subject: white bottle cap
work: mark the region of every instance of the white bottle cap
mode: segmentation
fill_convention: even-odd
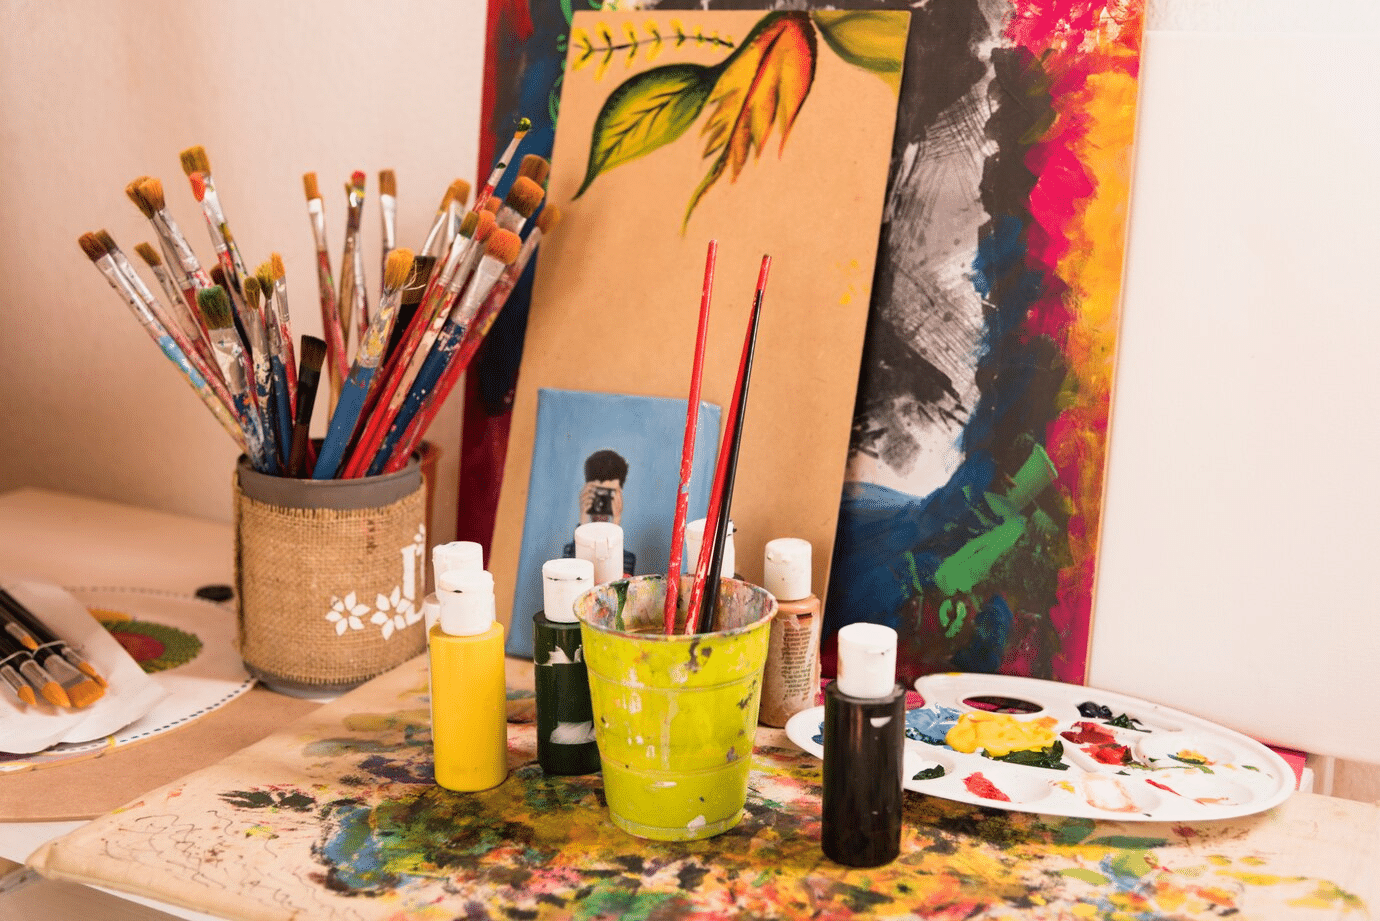
[[[578,622],[573,609],[574,600],[594,586],[594,565],[590,560],[563,558],[546,561],[542,566],[544,614],[549,621],[563,623]]]
[[[779,601],[793,601],[807,598],[811,593],[812,557],[812,545],[806,540],[798,538],[778,538],[768,542],[765,547],[764,574],[763,586]]]
[[[685,544],[684,571],[693,574],[697,568],[707,519],[701,518],[687,523],[685,530]],[[733,578],[736,570],[736,557],[734,537],[735,527],[730,519],[727,528],[727,535],[721,562],[720,573],[723,578]]]
[[[574,534],[576,558],[591,561],[594,567],[594,580],[596,584],[603,584],[623,577],[623,531],[620,526],[609,522],[590,522],[577,527]]]
[[[468,541],[454,541],[444,544],[438,544],[432,548],[432,557],[433,575],[437,580],[441,574],[452,570],[475,571],[483,571],[482,547],[479,543]]]
[[[421,610],[424,618],[424,626],[429,640],[431,628],[439,622],[440,616],[440,603],[435,593],[427,595],[422,604]]]
[[[455,636],[469,636],[484,633],[496,620],[496,606],[494,594],[494,579],[490,572],[481,570],[477,572],[452,570],[439,575],[437,582],[437,595],[440,605],[440,623],[443,633]]]
[[[858,622],[845,626],[838,631],[838,690],[851,697],[875,699],[890,696],[895,686],[895,669],[897,634],[893,628],[878,624]]]

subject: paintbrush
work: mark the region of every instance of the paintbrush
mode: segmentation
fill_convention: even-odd
[[[536,154],[529,154],[524,156],[520,164],[518,176],[529,178],[543,188],[546,186],[550,171],[550,163],[546,158]]]
[[[728,421],[719,452],[705,535],[695,573],[685,629],[686,635],[714,630],[724,548],[726,544],[731,505],[760,315],[771,262],[771,256],[764,256],[760,268]]]
[[[0,681],[4,682],[18,698],[21,702],[29,706],[37,706],[37,699],[34,690],[19,673],[14,666],[7,661],[0,665]]]
[[[330,479],[336,476],[345,451],[354,433],[369,389],[387,344],[402,292],[413,266],[414,256],[410,249],[400,248],[390,253],[385,267],[384,286],[377,313],[361,341],[349,376],[342,388],[341,397],[332,415],[313,473],[314,479]]]
[[[386,460],[380,472],[394,472],[402,467],[424,437],[427,429],[465,370],[505,304],[545,235],[549,235],[563,215],[557,206],[548,204],[538,215],[533,229],[523,243],[517,260],[505,269],[466,331],[454,357],[427,401],[400,438],[392,456]],[[376,472],[377,458],[370,472]]]
[[[244,437],[246,453],[257,472],[267,472],[270,468],[269,459],[266,452],[261,414],[256,404],[252,365],[233,326],[233,313],[227,292],[218,285],[198,291],[198,304],[210,332],[218,363],[237,411],[244,421]]]
[[[433,256],[442,248],[453,242],[453,232],[446,228],[455,226],[454,216],[463,208],[471,190],[471,184],[463,179],[455,179],[447,188],[420,250],[420,255]],[[452,239],[447,240],[448,234]]]
[[[213,372],[218,377],[210,347],[197,314],[189,305],[168,271],[160,254],[147,241],[136,244],[136,252],[151,270],[170,305],[169,313],[192,348]]]
[[[208,157],[203,146],[197,145],[182,151],[180,155],[181,165],[191,184],[194,196],[201,206],[218,260],[226,273],[231,294],[242,293],[242,280],[248,273],[225,217],[213,179]]]
[[[545,194],[542,186],[530,178],[519,176],[512,185],[496,216],[498,227],[520,234],[529,220],[541,204]]]
[[[126,187],[126,194],[151,223],[162,247],[166,259],[190,308],[197,310],[196,292],[211,285],[210,279],[202,269],[198,259],[166,207],[166,203],[161,181],[156,178],[144,176],[135,180]]]
[[[262,311],[261,287],[257,276],[245,277],[245,310],[243,319],[248,331],[256,400],[263,423],[264,449],[270,475],[279,475],[286,445],[279,423],[278,401],[274,391],[275,375],[269,341],[269,329]],[[285,375],[282,387],[286,388]]]
[[[305,334],[301,341],[301,364],[297,379],[294,423],[287,469],[289,475],[298,478],[306,477],[312,463],[309,429],[319,383],[321,367],[327,352],[326,343],[321,339]]]
[[[494,230],[485,244],[484,252],[464,293],[449,313],[440,333],[420,366],[401,406],[371,463],[370,472],[388,461],[411,421],[429,398],[459,346],[467,329],[506,266],[511,265],[520,253],[522,240],[510,231]]]
[[[494,192],[504,175],[522,140],[531,129],[531,121],[524,117],[520,117],[513,135],[508,145],[496,161],[494,166],[485,184],[477,194],[475,200],[475,210],[483,207]]]
[[[340,311],[342,336],[348,342],[352,328],[357,329],[355,350],[359,349],[369,324],[366,284],[363,267],[363,255],[360,245],[360,233],[365,194],[365,173],[356,170],[344,187],[347,205],[347,217],[341,266],[341,276],[337,299]]]
[[[307,172],[303,178],[309,214],[317,255],[317,272],[324,341],[328,345],[327,357],[328,379],[330,383],[330,402],[332,406],[339,394],[344,374],[349,365],[346,346],[346,327],[342,324],[339,305],[337,300],[325,234],[324,203],[320,195],[315,173]]]
[[[281,461],[286,464],[292,433],[294,414],[296,373],[290,325],[284,314],[287,309],[285,297],[280,297],[271,262],[265,262],[258,267],[252,277],[262,298],[263,312],[273,382],[274,410],[277,423],[277,439]],[[251,285],[246,278],[246,292]]]
[[[96,668],[56,634],[44,621],[4,589],[0,587],[0,606],[10,613],[12,620],[25,628],[26,632],[34,639],[36,645],[27,647],[35,650],[40,644],[55,649],[73,666],[104,687],[107,683]]]
[[[475,246],[476,232],[486,239],[495,227],[492,218],[482,219],[471,211],[466,218],[439,272],[434,272],[421,302],[399,344],[385,366],[367,402],[359,436],[351,447],[340,475],[343,479],[364,476],[402,403],[422,363],[448,317],[449,310],[463,282],[458,270],[467,253]]]
[[[396,247],[396,220],[397,214],[396,179],[394,171],[389,168],[379,171],[382,263],[386,263],[388,254]]]
[[[73,703],[59,682],[36,661],[30,651],[26,649],[5,632],[0,631],[0,666],[9,666],[15,669],[30,687],[38,692],[46,700],[55,706],[70,708]]]
[[[296,366],[291,319],[287,290],[285,264],[280,254],[274,251],[270,256],[269,265],[272,277],[272,302],[274,306],[274,316],[279,327],[282,344],[282,351],[281,355],[285,368],[289,393],[293,395],[291,408],[295,414]],[[266,278],[261,267],[258,271],[262,290],[266,299],[270,296]]]
[[[710,239],[707,251],[686,415],[686,421],[668,564],[664,608],[664,633],[670,636],[674,631],[691,475],[692,474],[700,395],[718,241]]]
[[[7,601],[0,605],[0,624],[4,624],[8,635],[6,639],[12,642],[19,642],[19,648],[27,651],[39,668],[55,682],[68,700],[66,706],[87,707],[104,694],[104,682],[99,683],[80,671],[62,655],[55,643],[38,643],[33,646],[15,639],[14,631],[9,628],[19,626],[15,618],[15,607],[23,608],[12,597],[6,594]],[[45,697],[58,704],[60,699],[45,693]],[[22,634],[28,637],[28,632],[21,629]],[[51,632],[44,630],[45,635],[52,636]]]
[[[195,392],[239,446],[243,449],[245,444],[240,422],[233,410],[234,404],[218,373],[212,372],[189,345],[184,348],[160,319],[149,302],[142,298],[137,289],[119,268],[102,239],[109,234],[85,233],[79,239],[79,245],[115,291],[121,295],[147,333],[158,345],[168,359],[176,365]]]

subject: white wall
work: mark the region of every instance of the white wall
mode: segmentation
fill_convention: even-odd
[[[295,334],[321,335],[311,236],[301,174],[318,173],[337,278],[344,214],[343,184],[355,168],[369,174],[363,241],[370,286],[378,284],[377,171],[392,167],[399,181],[399,244],[417,248],[450,180],[474,179],[484,38],[484,0],[237,0],[225,4],[196,0],[64,0],[53,2],[0,1],[0,410],[0,491],[32,485],[228,521],[234,446],[76,245],[80,233],[105,227],[136,263],[135,243],[154,240],[147,222],[123,194],[128,181],[145,174],[161,177],[172,212],[206,266],[215,262],[203,220],[179,164],[179,151],[196,144],[205,146],[230,224],[251,269],[277,250],[285,257]],[[439,540],[453,534],[462,389],[458,388],[429,436],[443,446],[435,527]],[[318,403],[314,434],[324,432],[324,399]]]

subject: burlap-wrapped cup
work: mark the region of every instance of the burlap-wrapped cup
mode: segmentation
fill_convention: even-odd
[[[272,477],[257,473],[241,457],[235,476],[235,540],[240,652],[248,671],[271,687],[290,692],[333,692],[349,689],[423,652],[426,642],[421,608],[427,585],[426,491],[416,458],[398,473],[355,479],[319,480]]]

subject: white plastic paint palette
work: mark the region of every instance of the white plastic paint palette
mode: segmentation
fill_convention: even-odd
[[[1255,740],[1191,715],[1127,696],[1074,685],[1017,677],[955,673],[924,677],[915,683],[926,704],[908,712],[903,786],[909,790],[973,804],[1018,811],[1129,821],[1197,821],[1238,817],[1269,809],[1286,799],[1295,787],[1293,771],[1279,756]],[[964,713],[1001,712],[1021,724],[1050,719],[1057,744],[1038,754],[1017,751],[1005,759],[990,758],[982,749],[969,753],[955,750],[942,739]],[[822,706],[796,714],[785,727],[789,738],[806,751],[822,759]],[[1017,762],[1043,761],[1051,766]]]

